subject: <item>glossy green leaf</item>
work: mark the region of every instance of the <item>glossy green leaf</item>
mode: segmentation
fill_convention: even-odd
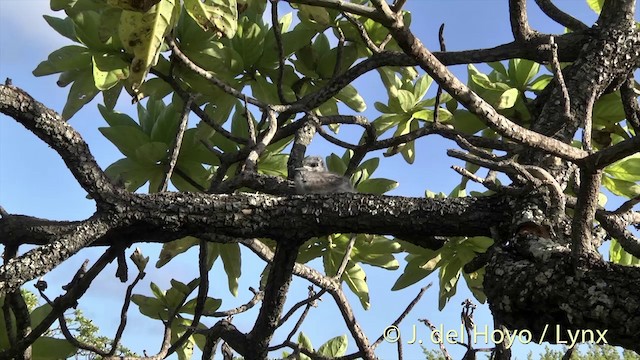
[[[237,243],[232,243],[228,244],[220,244],[220,256],[222,260],[227,277],[229,291],[235,296],[237,296],[238,288],[238,280],[241,275],[241,256],[239,246]]]
[[[527,85],[532,78],[539,72],[539,64],[533,61],[525,59],[510,59],[509,62],[509,66],[508,73],[516,88],[522,91],[526,90]]]
[[[632,255],[626,251],[624,249],[621,245],[616,239],[612,239],[609,252],[610,261],[617,264],[628,266],[640,266],[640,259]]]
[[[617,179],[631,182],[635,182],[640,181],[640,153],[635,154],[627,157],[612,164],[605,168],[605,172],[613,177]]]
[[[297,339],[298,344],[301,348],[306,349],[310,351],[314,351],[314,349],[310,339],[302,332],[300,332],[298,336],[298,341]],[[301,352],[298,356],[298,360],[309,360],[312,358],[310,358],[302,353]]]
[[[358,112],[362,112],[366,110],[366,104],[364,99],[359,94],[355,87],[349,84],[340,91],[335,97],[346,105],[353,110]]]
[[[515,104],[518,98],[520,93],[518,89],[513,88],[503,92],[500,96],[499,100],[495,107],[497,109],[505,109],[512,108]]]
[[[65,339],[54,338],[50,337],[39,337],[32,346],[32,358],[35,360],[56,360],[70,358],[79,350]]]
[[[159,300],[155,298],[142,295],[138,294],[131,295],[131,301],[139,307],[140,312],[144,315],[153,319],[160,319],[167,320],[168,312],[165,305]]]
[[[619,196],[623,196],[628,198],[632,198],[640,194],[640,186],[637,182],[633,182],[617,179],[606,175],[602,177],[602,185],[614,194]]]
[[[48,24],[57,32],[61,35],[75,42],[79,42],[75,33],[75,26],[72,19],[68,17],[63,19],[47,15],[43,15],[43,17]]]
[[[120,38],[127,53],[134,56],[130,68],[130,77],[133,88],[135,92],[144,81],[149,70],[153,66],[157,63],[160,49],[164,41],[164,37],[172,30],[179,14],[180,8],[179,3],[174,0],[162,0],[146,13],[124,10],[121,15],[120,22],[118,29]]]
[[[163,244],[162,248],[155,266],[158,268],[162,267],[178,255],[185,252],[191,248],[199,243],[199,239],[194,237],[188,236],[183,238],[166,243]]]
[[[368,179],[360,182],[357,187],[358,192],[368,194],[373,194],[380,195],[392,190],[398,187],[399,183],[393,180],[381,178],[375,178],[373,179]]]
[[[592,10],[598,14],[600,14],[601,10],[604,5],[605,0],[586,0],[588,5]]]
[[[319,347],[317,353],[323,356],[331,358],[345,355],[347,349],[348,341],[346,334],[332,338],[324,344]]]
[[[103,127],[99,128],[100,132],[115,145],[122,154],[133,159],[137,159],[136,154],[136,149],[141,146],[150,142],[151,141],[148,135],[143,132],[139,127],[127,126],[118,125],[118,126]]]
[[[95,86],[100,90],[107,90],[113,87],[121,80],[128,78],[129,74],[128,64],[117,55],[102,54],[92,56],[93,64],[93,74]]]
[[[455,129],[464,133],[469,134],[474,134],[483,129],[488,128],[476,115],[471,113],[467,110],[458,109],[453,114],[453,118],[451,122]]]
[[[91,101],[98,93],[99,91],[95,86],[93,79],[91,68],[87,68],[73,74],[73,83],[71,87],[62,113],[62,117],[68,120],[85,105]]]

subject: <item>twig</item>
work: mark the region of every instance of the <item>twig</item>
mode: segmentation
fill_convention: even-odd
[[[226,93],[235,97],[240,100],[244,100],[246,96],[247,102],[262,109],[266,109],[269,105],[257,99],[245,95],[228,84],[214,76],[207,71],[196,64],[187,57],[179,48],[175,41],[171,36],[167,36],[166,39],[168,45],[174,54],[186,67],[212,83]],[[289,107],[285,105],[271,105],[276,111],[281,112],[287,110]]]
[[[516,42],[525,42],[529,40],[535,33],[530,27],[527,16],[526,4],[526,0],[509,0],[509,12],[512,32]]]
[[[194,310],[194,316],[191,323],[191,326],[175,341],[167,351],[167,356],[171,354],[183,345],[193,333],[198,324],[203,313],[207,298],[209,287],[209,279],[208,275],[209,271],[207,263],[208,261],[208,244],[205,240],[200,240],[199,245],[199,251],[198,266],[200,282],[196,299],[196,304]]]
[[[227,317],[235,315],[241,313],[245,312],[252,308],[263,299],[264,295],[264,291],[257,291],[250,287],[249,289],[254,295],[250,301],[245,304],[229,310],[223,311],[219,311],[215,312],[210,316],[217,317]]]
[[[564,78],[562,71],[561,66],[558,59],[558,45],[556,44],[554,36],[549,36],[549,44],[551,52],[551,61],[552,69],[556,78],[562,94],[563,104],[563,116],[567,119],[571,119],[571,106],[569,93]]]
[[[246,159],[245,164],[245,170],[251,172],[255,170],[259,156],[263,153],[266,148],[271,142],[278,128],[277,119],[273,110],[268,107],[265,111],[265,115],[268,119],[269,123],[267,131],[262,132],[261,136],[256,145],[249,153]]]
[[[452,358],[445,347],[440,335],[440,333],[437,329],[435,325],[431,323],[428,319],[421,319],[417,320],[425,324],[431,330],[435,340],[439,345],[440,349],[442,352],[446,360],[452,360]]]
[[[366,47],[375,54],[376,53],[380,53],[382,50],[372,41],[363,25],[352,15],[346,12],[340,13],[356,28],[358,32]]]
[[[283,89],[283,83],[285,64],[284,54],[284,50],[282,42],[282,30],[280,26],[278,12],[278,8],[277,8],[279,0],[270,0],[271,6],[271,14],[272,26],[276,43],[278,54],[278,70],[276,83],[278,96],[282,104],[287,104]]]
[[[439,110],[442,92],[442,88],[440,84],[438,84],[435,100],[434,111],[434,117],[433,122],[438,124],[439,120]],[[441,51],[446,53],[446,47],[443,34],[445,24],[443,23],[439,26],[438,37]]]
[[[341,282],[341,279],[344,272],[345,271],[350,260],[352,250],[354,246],[357,235],[352,234],[348,243],[345,249],[344,255],[340,265],[336,273],[332,278],[335,282]]]
[[[285,315],[281,317],[280,321],[278,326],[280,326],[286,322],[299,308],[308,304],[315,303],[323,295],[328,291],[325,289],[321,289],[320,291],[305,299],[297,303],[293,306],[289,310]],[[309,289],[310,293],[313,289],[310,285]]]
[[[630,73],[628,77],[622,85],[620,89],[621,96],[622,102],[626,117],[627,123],[634,129],[636,136],[640,136],[640,105],[637,98],[638,96],[635,91],[634,84],[634,80],[633,73]]]
[[[397,327],[411,311],[420,300],[423,295],[432,285],[430,282],[429,284],[421,288],[419,292],[413,300],[409,303],[405,309],[400,315],[390,326]],[[384,339],[384,335],[382,335],[371,345],[374,350]]]
[[[187,128],[189,111],[191,104],[193,101],[193,97],[189,97],[185,103],[180,117],[180,123],[168,155],[168,162],[165,166],[165,175],[162,182],[159,187],[158,192],[163,192],[167,191],[170,180],[178,160],[180,150],[186,128]]]
[[[345,39],[345,37],[342,29],[338,26],[334,28],[337,30],[338,34],[338,41],[336,53],[336,61],[334,66],[333,73],[332,77],[337,77],[339,74],[342,66],[344,49]]]
[[[586,30],[590,28],[579,20],[557,8],[550,0],[534,0],[538,6],[545,14],[558,23],[564,26],[573,31],[581,31]]]
[[[583,168],[581,170],[581,183],[571,227],[572,253],[574,263],[577,267],[585,257],[594,255],[596,251],[593,247],[591,242],[593,222],[595,214],[601,180],[601,171],[597,170],[593,171]]]

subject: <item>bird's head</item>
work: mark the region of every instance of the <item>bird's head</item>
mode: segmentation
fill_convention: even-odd
[[[322,158],[318,156],[307,156],[302,162],[302,166],[295,170],[301,171],[322,172],[327,171],[324,162]]]

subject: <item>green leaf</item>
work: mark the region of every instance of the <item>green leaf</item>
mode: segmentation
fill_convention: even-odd
[[[49,337],[38,337],[33,345],[32,358],[38,360],[56,360],[70,358],[79,350],[71,344],[65,339],[61,339]]]
[[[129,74],[128,64],[117,55],[105,54],[101,54],[92,56],[93,66],[93,75],[96,88],[100,90],[107,90],[113,87],[121,80],[128,78]]]
[[[67,17],[63,19],[54,17],[47,15],[43,15],[43,17],[48,24],[57,32],[61,35],[75,42],[79,42],[75,33],[75,26],[71,18]]]
[[[302,332],[300,332],[298,336],[298,344],[301,348],[309,350],[309,351],[313,351],[314,349],[312,345],[311,340]],[[302,353],[301,352],[298,356],[298,360],[309,360],[312,358],[310,358]]]
[[[332,358],[342,356],[346,353],[348,342],[346,334],[332,338],[324,344],[320,346],[317,353],[323,356]]]
[[[621,180],[632,182],[640,181],[640,152],[635,154],[627,157],[612,164],[605,168],[605,172],[607,173],[616,179]]]
[[[501,95],[498,102],[495,107],[497,110],[512,108],[515,104],[520,94],[519,90],[515,88],[511,88],[511,89],[504,91]]]
[[[627,266],[640,266],[640,259],[635,257],[624,250],[621,245],[616,239],[612,239],[609,252],[610,260],[614,263]]]
[[[364,270],[357,264],[353,262],[349,261],[347,268],[342,277],[349,287],[357,296],[361,304],[365,310],[369,309],[370,305],[369,293],[368,286],[366,282],[366,274]]]
[[[218,36],[224,36],[229,39],[234,37],[237,30],[237,23],[238,17],[236,0],[185,0],[184,2],[187,12],[203,30],[215,32]]]
[[[426,74],[422,76],[416,81],[415,86],[413,92],[415,99],[423,99],[426,94],[429,88],[433,81],[431,77]]]
[[[145,13],[123,10],[118,28],[119,36],[126,51],[134,57],[131,63],[130,72],[130,76],[133,90],[137,91],[144,80],[150,68],[156,64],[158,60],[159,53],[165,37],[172,29],[177,19],[180,9],[180,3],[173,0],[162,0]]]
[[[595,12],[599,15],[601,11],[604,4],[605,0],[587,0],[587,3],[590,8]]]
[[[514,82],[516,88],[522,91],[526,90],[527,85],[532,78],[539,72],[539,64],[530,60],[522,59],[510,59],[509,62],[509,70],[508,70],[510,79]]]
[[[242,27],[238,28],[238,32],[231,42],[234,50],[237,51],[242,59],[245,69],[250,69],[261,57],[264,49],[265,33],[266,30],[256,23],[250,23],[248,19],[243,17]]]
[[[97,95],[99,91],[95,86],[93,79],[91,68],[87,68],[73,73],[73,85],[72,85],[68,95],[67,100],[63,109],[62,116],[65,119],[69,119],[86,104],[92,100]]]
[[[640,194],[640,186],[636,182],[632,182],[618,179],[607,176],[602,176],[602,185],[614,194],[619,196],[623,196],[628,198],[632,198]]]
[[[66,71],[73,70],[82,69],[91,67],[91,55],[89,51],[86,47],[75,45],[71,45],[60,48],[49,55],[47,60],[40,63],[33,72],[33,76],[43,76]]]
[[[229,291],[235,296],[237,296],[238,288],[238,280],[241,275],[241,257],[239,245],[236,243],[231,243],[229,244],[221,244],[219,250],[220,248],[220,256],[223,262],[224,268],[227,275]]]
[[[548,74],[544,74],[539,76],[539,77],[532,81],[528,88],[529,90],[534,91],[541,91],[552,81],[554,77]]]
[[[381,178],[375,178],[373,179],[368,179],[360,182],[357,187],[358,192],[368,194],[373,194],[380,195],[385,193],[398,187],[399,183],[393,180]]]
[[[415,255],[409,255],[407,258],[407,262],[403,274],[397,279],[392,288],[392,291],[400,290],[414,284],[423,279],[433,272],[435,266],[440,260],[439,253],[431,250],[425,250],[425,254],[417,256]],[[423,266],[426,264],[431,264],[434,266]],[[437,258],[437,261],[431,261]]]
[[[399,89],[397,92],[397,97],[399,101],[399,104],[401,108],[405,113],[409,113],[410,111],[414,106],[416,102],[416,98],[413,93],[403,89]]]
[[[222,303],[222,300],[217,298],[207,297],[205,300],[205,302],[202,315],[207,316],[212,316],[214,312],[216,312],[220,307]],[[197,301],[197,298],[194,298],[185,303],[180,309],[179,313],[193,314],[195,313],[195,309]]]
[[[332,153],[332,154],[328,156],[326,160],[326,164],[328,169],[329,170],[340,175],[342,175],[346,172],[347,166],[347,164],[340,157],[335,154]]]
[[[131,301],[139,307],[140,312],[144,315],[153,319],[161,319],[166,320],[168,315],[167,307],[159,300],[155,298],[142,295],[138,294],[131,295]]]
[[[341,101],[346,105],[353,110],[357,112],[362,112],[366,110],[366,104],[363,98],[359,94],[355,87],[350,84],[342,89],[335,97],[336,98]]]
[[[462,264],[459,258],[455,257],[450,261],[443,264],[440,269],[439,275],[440,285],[439,306],[439,310],[442,310],[446,305],[446,304],[453,295],[455,295],[456,287],[461,271]]]
[[[461,109],[454,111],[453,116],[451,123],[454,127],[457,130],[467,134],[474,134],[483,129],[488,128],[476,115],[471,113],[467,110]]]
[[[99,131],[117,147],[122,154],[135,160],[139,160],[136,156],[136,149],[141,146],[150,142],[151,141],[148,135],[142,131],[139,127],[125,126],[117,125],[119,126],[103,127],[99,128]]]

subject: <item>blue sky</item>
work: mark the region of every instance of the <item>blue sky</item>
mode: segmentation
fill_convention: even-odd
[[[0,204],[11,213],[25,214],[50,219],[68,220],[85,219],[95,211],[95,206],[73,178],[58,155],[46,145],[12,119],[0,115]],[[42,18],[42,13],[62,17],[63,13],[51,13],[46,0],[1,0],[0,5],[0,81],[8,77],[38,100],[56,111],[62,111],[68,90],[56,87],[56,76],[36,78],[30,73],[50,52],[70,43],[49,28]],[[445,38],[448,51],[490,47],[512,41],[506,1],[445,0],[425,1],[413,0],[405,6],[413,13],[413,30],[430,49],[437,49],[437,30],[441,23],[446,23]],[[457,294],[442,312],[437,311],[437,278],[432,276],[405,290],[390,293],[391,287],[403,269],[401,257],[401,268],[395,273],[365,266],[370,289],[371,307],[369,311],[363,311],[356,297],[347,291],[357,317],[372,341],[400,314],[423,285],[435,283],[400,327],[406,340],[415,324],[419,336],[427,342],[429,333],[417,318],[426,318],[446,329],[459,329],[460,302],[472,296],[461,282]],[[391,194],[409,196],[423,196],[425,190],[448,193],[459,181],[459,176],[449,167],[460,162],[446,157],[446,149],[455,145],[432,135],[417,142],[416,162],[409,167],[400,157],[383,158],[381,151],[372,155],[381,157],[381,165],[374,176],[396,179],[401,185]],[[125,286],[114,277],[115,266],[111,265],[96,280],[93,287],[80,301],[80,307],[101,329],[102,334],[112,337],[118,324]],[[97,111],[99,96],[69,121],[88,143],[99,164],[104,168],[121,157],[117,149],[98,132],[97,128],[106,124]],[[230,297],[220,261],[214,265],[210,296],[223,298],[223,309],[232,308],[250,300],[249,286],[257,287],[263,264],[251,254],[244,252],[238,298]],[[328,339],[348,332],[331,298],[326,295],[317,308],[312,310],[302,329],[311,339],[316,348]],[[144,348],[151,355],[159,348],[162,329],[159,323],[136,314],[137,308],[133,305],[129,312],[129,325],[124,337],[124,345],[141,354]],[[149,268],[147,276],[137,287],[136,293],[148,294],[150,280],[167,289],[171,277],[186,282],[198,275],[193,261],[198,255],[192,250],[178,257],[161,269]],[[53,297],[60,293],[60,286],[67,283],[85,258],[96,259],[105,249],[86,249],[46,276],[49,285],[48,296]],[[372,105],[375,100],[386,101],[386,94],[377,76],[357,79],[355,84],[367,101],[368,109],[364,114],[371,120],[378,116]],[[542,32],[563,33],[563,28],[542,15],[533,2],[529,2],[529,15],[532,27]],[[589,25],[597,18],[583,0],[557,2],[562,8]],[[295,278],[285,309],[306,297],[308,282]],[[342,150],[319,139],[311,146],[310,153],[326,156],[333,152],[342,155]],[[234,322],[241,330],[250,330],[256,314],[254,310],[235,317]],[[488,306],[482,304],[476,312],[476,324],[492,327]],[[405,359],[421,358],[421,346],[404,344]],[[396,358],[396,348],[390,344],[384,344],[379,347],[381,359]],[[515,346],[516,357],[523,360],[529,351],[539,351],[540,346]],[[155,262],[161,246],[147,245],[142,250]],[[118,111],[136,113],[124,95],[117,107]],[[465,80],[466,66],[457,66],[452,69]],[[291,325],[277,332],[275,343],[289,332]],[[460,347],[449,346],[449,351],[457,358],[462,357]],[[355,350],[355,344],[349,339],[349,353]]]

